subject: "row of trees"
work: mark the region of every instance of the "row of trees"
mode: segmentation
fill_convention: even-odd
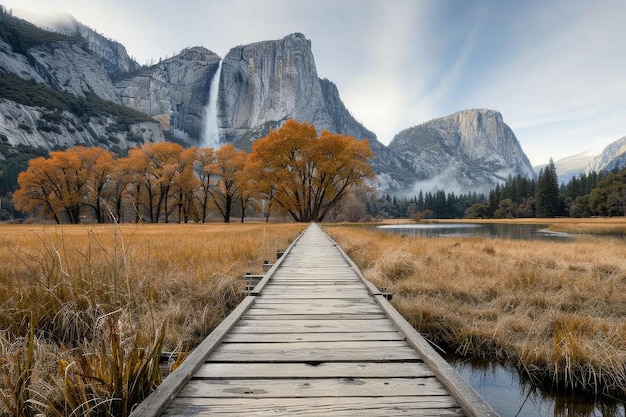
[[[603,216],[623,216],[626,211],[626,169],[607,174],[593,172],[572,178],[567,184],[559,185],[555,165],[551,162],[540,172],[536,181],[520,177],[510,178],[503,186],[498,186],[490,193],[487,205],[473,207],[466,213],[467,217],[503,218],[508,217],[580,217]]]
[[[532,217],[560,217],[623,216],[626,212],[626,169],[606,175],[593,172],[572,178],[567,184],[559,185],[555,164],[551,161],[534,180],[520,176],[511,177],[504,183],[498,185],[486,195],[474,193],[462,194],[447,193],[443,190],[424,193],[420,191],[417,197],[401,198],[388,195],[379,197],[376,201],[366,201],[367,213],[373,217],[393,217],[421,219],[426,218],[505,218]]]
[[[434,192],[426,192],[420,191],[417,196],[409,198],[408,197],[400,198],[388,195],[382,196],[374,202],[366,201],[366,209],[368,214],[373,217],[394,218],[412,218],[419,220],[426,218],[462,218],[469,207],[477,203],[485,203],[485,195],[474,192],[466,194],[456,194],[452,192],[448,193],[442,190],[438,190]]]
[[[258,210],[268,217],[271,212],[287,215],[297,222],[322,221],[350,190],[364,186],[375,177],[368,163],[373,156],[366,141],[358,141],[352,137],[324,132],[319,137],[314,126],[292,120],[285,123],[282,128],[255,142],[250,154],[229,145],[218,148],[185,148],[172,142],[148,143],[130,150],[127,157],[118,157],[103,148],[76,147],[63,151],[51,152],[48,158],[40,157],[30,161],[27,170],[18,176],[18,189],[12,196],[16,209],[53,219],[58,223],[77,223],[83,220],[97,221],[172,222],[205,221],[213,214],[219,214],[224,222],[229,222],[234,211],[240,214],[242,222],[248,210]]]

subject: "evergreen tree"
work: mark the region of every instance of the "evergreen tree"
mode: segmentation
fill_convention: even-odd
[[[611,174],[599,181],[590,194],[588,203],[590,208],[594,214],[604,216],[622,216],[626,215],[626,169],[623,169],[621,172]]]
[[[551,157],[549,164],[540,171],[537,182],[535,199],[536,207],[536,213],[537,217],[555,217],[562,214],[559,193],[558,177],[556,173],[556,168]]]

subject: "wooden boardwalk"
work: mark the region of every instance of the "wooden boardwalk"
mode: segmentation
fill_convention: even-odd
[[[155,392],[136,408],[131,417],[200,415],[209,416],[310,416],[399,415],[422,416],[493,416],[497,415],[415,331],[397,312],[374,286],[363,278],[349,258],[317,225],[312,224],[290,247],[234,312],[188,357],[178,370],[169,375]]]

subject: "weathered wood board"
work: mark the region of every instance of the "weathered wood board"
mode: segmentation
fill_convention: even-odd
[[[196,374],[197,378],[247,379],[264,378],[268,379],[283,378],[358,378],[423,378],[432,376],[432,371],[421,362],[340,362],[304,363],[285,363],[278,366],[274,363],[205,363]]]
[[[424,416],[430,416],[451,417],[464,415],[453,400],[447,397],[322,397],[320,398],[290,398],[250,399],[240,398],[212,399],[191,398],[175,399],[165,415],[172,417],[199,416],[262,416],[326,416],[343,417],[366,416],[395,416],[402,415],[419,417]]]

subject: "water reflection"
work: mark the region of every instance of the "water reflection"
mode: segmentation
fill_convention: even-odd
[[[541,224],[511,224],[489,223],[474,224],[472,223],[433,223],[431,224],[408,224],[386,225],[378,226],[378,228],[391,232],[407,234],[422,237],[483,237],[531,240],[535,239],[550,240],[566,240],[571,238],[567,234],[551,232],[546,229],[549,225]]]
[[[501,417],[625,417],[626,409],[624,403],[607,399],[599,399],[589,396],[554,393],[539,389],[523,379],[516,370],[499,364],[486,361],[468,361],[451,356],[446,358],[450,363],[462,376],[494,409]]]

